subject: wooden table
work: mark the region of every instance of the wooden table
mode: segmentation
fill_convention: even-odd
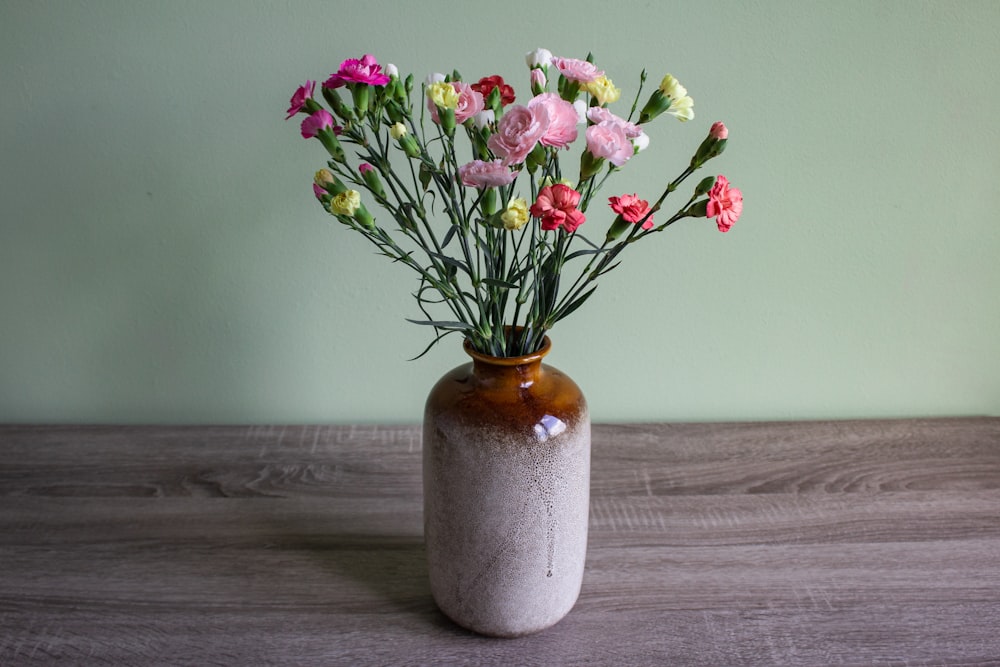
[[[599,425],[594,427],[590,550],[581,598],[567,619],[541,634],[515,640],[487,639],[460,630],[437,611],[429,594],[421,536],[420,435],[416,426],[94,427],[0,427],[0,664],[381,665],[1000,665],[1000,418],[790,423]]]

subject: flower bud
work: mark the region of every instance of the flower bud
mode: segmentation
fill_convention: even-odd
[[[405,113],[399,103],[392,99],[387,99],[384,106],[387,116],[392,123],[399,123],[406,119]]]
[[[627,221],[620,215],[618,215],[613,222],[606,235],[606,242],[609,243],[614,241],[621,236],[621,234],[628,230],[632,227],[632,223]]]
[[[369,187],[370,191],[378,197],[385,199],[386,195],[385,191],[381,183],[378,171],[372,165],[364,163],[359,166],[359,171],[365,184]]]
[[[369,106],[369,93],[370,85],[362,83],[357,83],[350,86],[356,117],[360,120],[366,116]]]
[[[395,122],[390,128],[390,134],[392,138],[398,140],[407,135],[408,131],[405,125],[401,122]]]
[[[596,175],[603,167],[605,159],[597,157],[588,151],[584,151],[581,156],[580,180],[583,181]]]
[[[345,121],[352,120],[354,116],[351,110],[342,100],[336,90],[324,86],[322,89],[323,96],[331,108],[339,117]]]
[[[710,130],[710,134],[714,139],[723,140],[728,138],[728,130],[722,121],[717,121],[712,126]]]
[[[722,123],[717,123],[712,126],[709,134],[698,148],[690,163],[693,168],[699,168],[707,161],[721,154],[725,149],[728,140],[725,138],[717,138],[716,134],[722,134],[729,135],[723,124],[720,131],[716,126]]]
[[[331,129],[324,128],[318,131],[316,136],[327,150],[331,157],[336,161],[345,164],[346,162],[346,157],[335,132]]]
[[[544,165],[546,160],[546,153],[545,148],[542,143],[537,143],[527,156],[525,161],[525,165],[530,173],[534,173],[537,168]]]
[[[329,186],[336,184],[336,179],[330,170],[324,168],[317,171],[314,176],[314,183],[325,189]]]
[[[543,69],[537,68],[530,71],[530,85],[533,95],[538,95],[544,92],[547,84],[547,78]]]
[[[670,98],[666,96],[658,89],[653,91],[650,97],[642,109],[638,120],[638,124],[642,124],[651,121],[669,108],[671,103]]]
[[[691,217],[706,217],[707,211],[708,200],[704,199],[696,202],[687,209],[686,214]]]
[[[539,48],[526,54],[526,64],[533,69],[540,68],[547,69],[552,63],[553,54],[545,48]]]
[[[331,195],[337,195],[345,192],[347,188],[332,172],[327,169],[320,169],[314,176],[314,185],[318,186]]]
[[[477,113],[472,118],[475,128],[481,130],[495,123],[496,115],[494,111],[490,109],[485,109]]]
[[[480,209],[484,217],[488,218],[494,214],[496,210],[496,192],[495,188],[490,187],[484,189],[480,203]]]
[[[374,223],[374,219],[362,202],[355,212],[354,219],[367,230],[374,230],[375,225]]]
[[[710,176],[701,180],[696,187],[694,193],[695,197],[704,195],[709,192],[714,185],[716,180],[716,176]]]

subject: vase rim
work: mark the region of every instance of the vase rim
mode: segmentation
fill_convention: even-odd
[[[498,366],[518,366],[540,362],[543,357],[550,351],[551,346],[551,342],[548,336],[544,336],[542,345],[537,351],[524,355],[508,357],[497,357],[477,351],[472,345],[471,341],[466,339],[463,345],[465,352],[476,361]]]

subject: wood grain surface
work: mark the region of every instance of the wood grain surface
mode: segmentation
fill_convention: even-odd
[[[1000,665],[1000,418],[775,423],[597,425],[594,429],[590,546],[581,598],[566,620],[539,635],[513,640],[487,639],[460,630],[438,612],[429,594],[421,533],[420,434],[419,426],[155,427],[0,426],[0,665]]]

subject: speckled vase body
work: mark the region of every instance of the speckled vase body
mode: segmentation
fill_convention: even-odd
[[[572,379],[541,361],[551,347],[547,337],[540,352],[518,358],[495,358],[478,353],[465,343],[472,362],[450,371],[435,385],[426,402],[423,435],[424,527],[432,593],[439,608],[457,624],[484,635],[514,637],[541,631],[562,619],[574,605],[580,592],[585,562],[588,527],[590,455],[590,419],[584,396]]]

